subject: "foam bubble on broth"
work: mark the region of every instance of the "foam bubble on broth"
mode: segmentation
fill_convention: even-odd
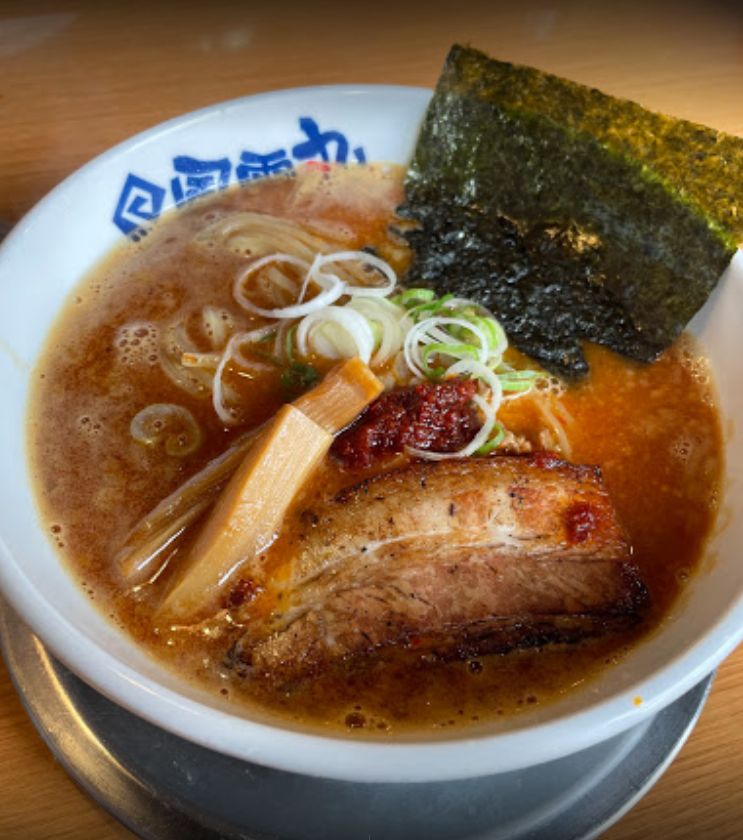
[[[127,365],[143,364],[156,365],[159,360],[159,341],[160,331],[157,325],[142,321],[136,321],[122,325],[117,332],[114,344],[121,363]]]

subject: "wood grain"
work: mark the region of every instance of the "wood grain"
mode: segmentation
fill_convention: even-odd
[[[638,101],[647,106],[743,135],[743,15],[736,0],[719,0],[657,3],[632,0],[610,6],[592,0],[495,2],[342,2],[223,2],[78,3],[0,0],[0,220],[15,222],[65,176],[108,147],[164,119],[221,100],[270,89],[329,83],[387,83],[432,86],[451,42],[469,42],[501,58],[531,64]],[[606,840],[634,840],[655,836],[670,840],[705,837],[721,840],[743,836],[743,728],[737,723],[743,716],[743,648],[724,663],[698,727],[676,761],[649,795],[605,835]],[[14,840],[44,838],[93,838],[111,840],[132,836],[82,793],[54,761],[26,717],[4,669],[0,665],[0,837]]]

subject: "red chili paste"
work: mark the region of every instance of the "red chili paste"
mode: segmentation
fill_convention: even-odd
[[[465,446],[479,430],[481,423],[472,401],[477,386],[473,380],[452,379],[436,383],[426,383],[385,393],[364,412],[354,425],[336,439],[332,449],[335,456],[348,468],[365,468],[384,456],[403,452],[408,447],[441,452],[453,452]]]

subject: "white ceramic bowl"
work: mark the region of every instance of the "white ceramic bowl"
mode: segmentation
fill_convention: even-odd
[[[414,88],[345,86],[284,91],[219,104],[153,128],[105,153],[62,183],[19,224],[0,249],[0,365],[3,407],[0,419],[0,584],[3,594],[59,659],[105,695],[155,724],[205,746],[258,763],[311,775],[363,781],[420,781],[450,779],[511,770],[561,757],[604,740],[661,710],[715,668],[743,636],[743,442],[736,430],[743,422],[743,255],[739,252],[714,296],[693,323],[714,364],[728,431],[726,493],[721,523],[699,576],[660,632],[636,648],[621,665],[606,670],[602,677],[556,703],[501,725],[483,725],[446,740],[366,742],[352,738],[322,737],[272,725],[270,719],[244,718],[228,705],[166,671],[108,622],[62,567],[38,519],[26,459],[25,425],[30,374],[47,332],[70,289],[123,237],[183,197],[233,181],[284,159],[286,166],[319,155],[406,163],[430,92]],[[242,153],[266,154],[284,151],[265,160]]]

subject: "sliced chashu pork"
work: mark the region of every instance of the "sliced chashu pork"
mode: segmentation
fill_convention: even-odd
[[[290,548],[291,560],[281,596],[282,610],[270,622],[254,625],[236,647],[236,655],[259,672],[282,682],[309,676],[337,662],[367,656],[391,646],[404,646],[446,657],[465,656],[557,641],[572,641],[626,627],[637,620],[647,596],[597,467],[571,465],[545,452],[532,455],[417,463],[348,488],[326,504],[296,512],[301,522]]]

